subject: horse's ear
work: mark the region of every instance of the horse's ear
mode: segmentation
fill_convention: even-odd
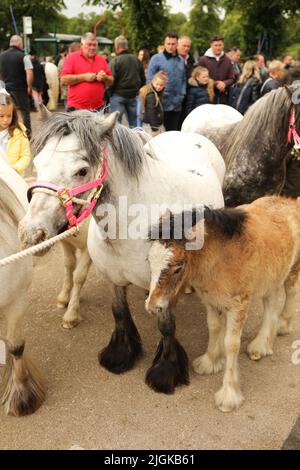
[[[107,115],[106,116],[104,120],[101,120],[101,128],[102,134],[105,134],[111,131],[117,124],[119,113],[120,112],[116,111]]]
[[[39,116],[42,121],[44,121],[48,120],[52,113],[48,110],[44,104],[40,104],[38,108]]]

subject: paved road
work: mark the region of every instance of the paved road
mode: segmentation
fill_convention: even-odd
[[[294,429],[291,437],[287,438],[298,417],[300,408],[300,365],[292,364],[293,342],[300,339],[300,326],[299,311],[295,320],[293,333],[288,337],[277,338],[273,356],[256,363],[249,360],[245,353],[247,343],[254,337],[261,317],[255,312],[246,324],[240,357],[240,373],[245,402],[239,410],[230,414],[224,414],[216,409],[214,403],[214,393],[221,385],[222,373],[212,376],[199,376],[190,370],[190,386],[178,388],[174,395],[168,396],[155,393],[144,384],[144,375],[152,360],[159,337],[155,319],[144,312],[145,292],[131,287],[129,298],[134,318],[143,340],[144,356],[132,371],[120,376],[112,375],[98,365],[97,354],[108,342],[113,328],[110,291],[108,281],[98,277],[93,266],[90,272],[82,295],[82,313],[85,321],[76,328],[68,331],[61,328],[62,311],[56,308],[56,297],[62,281],[62,248],[58,245],[44,257],[37,259],[25,327],[26,347],[43,373],[47,384],[47,396],[45,404],[32,416],[21,418],[6,417],[0,406],[0,449],[69,449],[73,448],[98,449],[280,449],[285,441],[285,448],[300,448],[299,437],[300,422]],[[177,327],[178,337],[192,360],[205,351],[208,336],[205,315],[195,294],[182,298],[177,309]]]

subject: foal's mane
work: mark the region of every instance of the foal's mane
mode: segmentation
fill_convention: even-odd
[[[248,110],[242,120],[232,126],[232,130],[230,134],[230,138],[224,140],[220,147],[221,154],[226,156],[226,161],[227,171],[230,170],[232,164],[236,158],[243,154],[246,144],[248,148],[253,145],[253,154],[255,154],[260,145],[266,145],[266,142],[272,141],[273,145],[275,144],[282,149],[287,146],[287,135],[289,123],[290,112],[293,104],[290,95],[296,90],[296,86],[288,86],[279,88],[268,93],[253,104]],[[300,120],[299,113],[296,113],[297,122],[296,123],[299,129]]]
[[[17,226],[19,222],[24,216],[24,209],[22,205],[16,195],[10,187],[0,175],[0,212],[4,213],[9,216],[13,223],[13,224]]]
[[[205,229],[208,234],[212,232],[228,239],[232,238],[236,235],[240,236],[242,234],[247,217],[247,213],[241,208],[211,209],[205,205],[203,209],[194,208],[190,211],[184,211],[180,213],[175,213],[169,212],[162,217],[157,225],[152,226],[149,232],[149,239],[153,241],[158,240],[163,243],[174,242],[180,245],[184,245],[192,240],[185,237],[185,229],[194,228],[198,223],[204,219]],[[169,225],[170,229],[167,234],[168,239],[165,237],[166,231],[166,221]],[[191,226],[185,227],[186,220]],[[182,233],[182,238],[178,238],[178,233]]]
[[[34,155],[38,154],[52,137],[59,140],[68,135],[74,134],[79,142],[80,149],[86,151],[88,162],[93,166],[98,166],[100,162],[100,156],[104,147],[107,143],[111,144],[117,158],[124,168],[125,172],[130,176],[137,178],[140,174],[147,157],[143,147],[143,139],[140,135],[141,130],[135,130],[119,125],[111,130],[107,130],[107,124],[106,119],[102,113],[97,113],[82,110],[69,113],[63,112],[53,113],[43,124],[39,129],[36,134],[33,141],[33,151]]]

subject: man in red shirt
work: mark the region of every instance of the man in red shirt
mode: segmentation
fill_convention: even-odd
[[[80,50],[68,55],[63,65],[61,73],[61,83],[68,86],[67,111],[73,111],[79,109],[83,109],[95,111],[100,110],[105,103],[104,97],[105,87],[113,85],[113,78],[111,72],[105,59],[97,53],[97,40],[94,34],[90,33],[85,33],[81,40],[81,46]]]

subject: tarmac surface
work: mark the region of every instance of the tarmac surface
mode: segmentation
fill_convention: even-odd
[[[273,355],[256,362],[251,361],[245,353],[247,344],[252,340],[259,326],[260,312],[254,312],[248,320],[244,331],[240,356],[240,378],[245,401],[239,410],[225,414],[215,408],[214,394],[221,386],[222,372],[209,376],[201,376],[194,373],[190,366],[190,385],[177,388],[173,395],[158,394],[148,388],[144,381],[146,371],[152,362],[159,337],[155,318],[148,315],[144,310],[145,291],[134,287],[129,288],[129,303],[134,319],[143,341],[144,355],[132,370],[119,376],[110,373],[98,365],[97,354],[109,341],[114,325],[111,309],[110,284],[92,267],[82,293],[81,312],[85,320],[77,327],[71,330],[65,330],[61,327],[62,311],[56,307],[56,298],[62,284],[63,270],[62,248],[58,244],[45,257],[37,258],[25,322],[26,348],[44,376],[47,387],[46,401],[34,415],[21,418],[6,416],[0,406],[0,449],[131,449],[160,450],[233,449],[300,449],[300,419],[297,423],[300,407],[300,356],[295,348],[295,341],[300,339],[300,324],[299,311],[295,315],[293,332],[288,336],[277,337]],[[180,300],[176,311],[177,325],[177,337],[187,352],[191,362],[196,357],[205,352],[208,336],[205,313],[196,295],[191,293]]]

